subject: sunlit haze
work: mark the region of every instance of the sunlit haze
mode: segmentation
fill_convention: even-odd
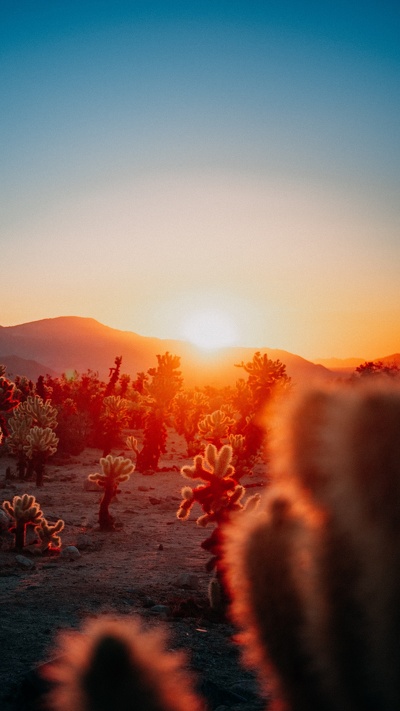
[[[2,203],[0,210],[2,273],[0,284],[0,326],[65,315],[90,316],[111,327],[162,338],[184,338],[207,350],[229,345],[284,349],[310,359],[353,356],[371,359],[400,352],[400,5],[396,2],[315,2],[235,0],[180,2],[39,0],[35,2],[6,0],[1,4],[0,39],[2,92],[0,168]]]

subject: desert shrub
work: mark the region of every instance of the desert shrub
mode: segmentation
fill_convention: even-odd
[[[400,370],[396,363],[384,363],[378,360],[379,361],[367,361],[359,365],[355,370],[352,376],[352,382],[356,381],[374,378],[397,380],[400,380]]]
[[[286,366],[278,359],[274,361],[268,358],[267,354],[257,351],[253,356],[252,360],[246,363],[242,362],[235,367],[243,368],[247,374],[247,381],[240,380],[236,385],[236,393],[234,397],[234,401],[241,417],[236,429],[236,433],[244,435],[246,442],[246,452],[249,458],[256,456],[265,442],[265,435],[267,431],[263,417],[266,407],[271,404],[272,400],[289,392],[291,385],[291,380],[286,371]]]
[[[62,403],[57,406],[57,426],[55,431],[59,440],[58,449],[59,452],[73,455],[79,455],[84,449],[91,433],[91,424],[89,416],[87,412],[79,412],[75,403],[71,398],[66,398]]]

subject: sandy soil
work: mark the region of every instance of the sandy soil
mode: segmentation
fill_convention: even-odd
[[[189,653],[189,666],[195,671],[201,692],[207,700],[209,709],[224,708],[258,711],[265,707],[254,678],[240,663],[240,653],[232,638],[235,631],[227,620],[212,616],[206,592],[211,575],[204,568],[209,556],[199,545],[211,530],[197,527],[194,519],[201,511],[195,507],[188,522],[176,520],[181,488],[186,483],[179,472],[181,465],[193,462],[186,458],[184,441],[172,429],[169,434],[168,453],[160,462],[160,471],[151,475],[134,472],[111,504],[110,511],[120,528],[112,532],[99,532],[97,523],[100,489],[85,490],[88,474],[99,470],[100,450],[88,449],[77,457],[71,457],[48,464],[43,488],[37,489],[33,482],[18,482],[15,471],[15,460],[0,457],[0,501],[28,492],[36,496],[47,520],[65,519],[65,529],[62,534],[62,548],[72,545],[79,549],[80,557],[75,560],[60,555],[55,557],[31,556],[32,569],[22,568],[16,559],[12,538],[8,533],[0,536],[0,589],[1,611],[0,646],[0,707],[2,711],[35,711],[40,708],[44,690],[36,667],[51,657],[54,637],[59,629],[78,626],[83,618],[106,612],[139,616],[147,626],[164,626],[168,627],[171,649],[184,648]],[[244,484],[251,484],[250,494],[262,490],[265,479],[264,468],[261,464]],[[10,465],[14,474],[12,480],[5,480],[5,470]]]

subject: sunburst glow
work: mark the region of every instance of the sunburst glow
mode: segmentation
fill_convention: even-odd
[[[213,309],[201,309],[194,312],[186,318],[183,324],[182,331],[185,339],[202,349],[213,350],[234,345],[237,340],[237,330],[230,316],[224,312]]]

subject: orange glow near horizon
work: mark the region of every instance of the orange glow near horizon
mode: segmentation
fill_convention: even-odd
[[[186,317],[182,325],[182,332],[185,339],[199,348],[206,350],[213,351],[223,347],[227,347],[237,344],[238,336],[237,328],[228,314],[221,310],[207,308],[203,308],[193,312]]]

